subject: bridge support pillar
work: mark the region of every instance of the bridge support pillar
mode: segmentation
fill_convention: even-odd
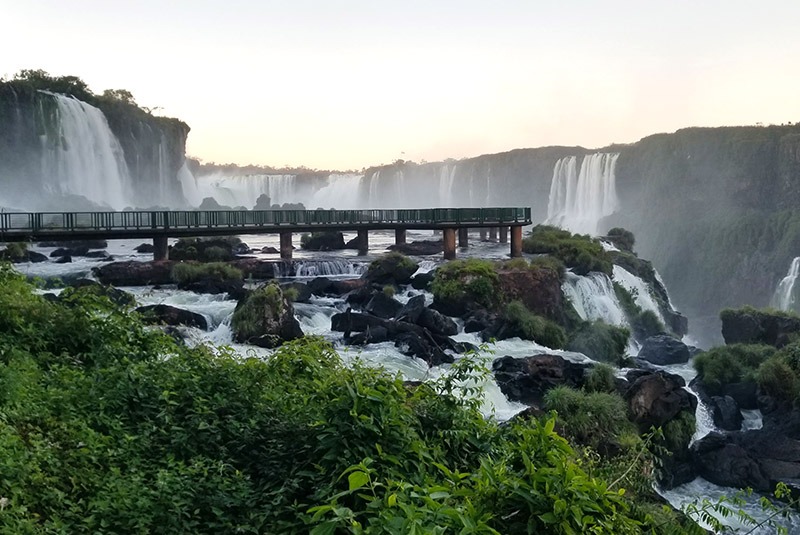
[[[489,230],[489,240],[493,242],[497,242],[497,237],[498,231],[497,227],[490,227]]]
[[[286,231],[279,233],[280,239],[280,257],[283,259],[291,259],[293,254],[292,236],[292,232]]]
[[[444,258],[446,260],[450,260],[455,259],[456,255],[456,229],[452,228],[447,228],[443,230],[443,236]]]
[[[169,256],[168,240],[167,236],[156,236],[153,238],[154,252],[154,261],[168,260]]]
[[[357,235],[358,251],[358,255],[361,256],[367,255],[368,251],[368,230],[364,229],[359,229]]]
[[[485,228],[481,227],[479,230],[480,240],[482,241],[486,241],[487,237],[487,233]]]
[[[406,229],[396,229],[395,232],[395,244],[406,244]]]
[[[499,242],[504,244],[509,242],[508,241],[508,233],[509,227],[503,226],[499,228]]]
[[[522,226],[512,226],[511,229],[511,235],[510,256],[513,258],[522,256]]]
[[[469,241],[468,235],[469,229],[465,227],[458,228],[458,244],[460,248],[468,248],[468,239]]]

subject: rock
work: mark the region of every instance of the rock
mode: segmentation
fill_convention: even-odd
[[[661,371],[655,372],[649,372],[642,370],[632,370],[626,377],[631,384],[623,396],[628,403],[632,421],[638,425],[640,431],[647,432],[652,427],[660,427],[677,416],[682,410],[689,410],[693,414],[697,404],[696,397],[684,389],[685,383],[682,377]]]
[[[108,246],[108,241],[101,239],[88,239],[84,240],[54,241],[39,242],[38,246],[44,248],[64,247],[67,248],[79,248],[77,249],[85,248],[86,250],[95,249],[106,249]]]
[[[380,343],[389,340],[389,332],[387,328],[382,326],[378,326],[373,328],[368,328],[364,331],[351,336],[348,340],[348,343],[354,345],[365,345],[371,343]]]
[[[227,262],[234,259],[234,247],[238,247],[241,243],[240,238],[233,236],[228,237],[202,238],[182,238],[173,246],[170,249],[169,255],[171,260],[194,260],[206,262]]]
[[[81,247],[67,248],[62,247],[56,249],[50,253],[50,258],[56,258],[66,256],[87,256],[89,252],[89,249],[85,247]]]
[[[315,232],[309,235],[306,234],[301,237],[301,247],[306,250],[317,251],[325,251],[340,250],[345,248],[344,238],[342,232],[338,231],[327,231],[323,232]]]
[[[368,282],[363,279],[346,279],[342,280],[336,280],[332,281],[329,290],[332,293],[336,295],[343,295],[349,292],[352,292],[366,286]]]
[[[253,208],[255,210],[269,210],[271,207],[271,199],[267,194],[263,193],[256,199],[256,202]]]
[[[437,366],[444,363],[450,363],[454,361],[453,357],[443,351],[436,345],[419,334],[414,332],[402,332],[394,337],[396,347],[405,354],[410,356],[414,356],[423,360],[431,366]]]
[[[329,292],[332,285],[332,281],[328,278],[324,277],[316,277],[307,283],[308,288],[313,295],[322,296],[326,295]]]
[[[407,255],[424,256],[441,254],[443,251],[443,244],[442,240],[421,240],[413,242],[401,244],[395,244],[391,245],[386,249]]]
[[[260,252],[263,254],[279,254],[280,252],[279,250],[274,247],[270,246],[266,246],[262,248]]]
[[[712,412],[715,425],[725,430],[732,431],[737,431],[741,429],[743,417],[736,401],[730,396],[713,396],[711,399],[710,408]]]
[[[363,332],[369,329],[373,329],[376,327],[384,327],[388,329],[389,321],[372,315],[354,312],[350,309],[342,313],[334,314],[331,318],[331,331],[344,332],[346,337],[351,332]]]
[[[375,260],[370,264],[367,271],[363,277],[371,283],[381,285],[390,284],[399,285],[408,284],[418,268],[418,264],[409,258],[399,253],[390,253]]]
[[[182,325],[199,328],[205,330],[209,328],[205,317],[200,314],[168,305],[160,304],[138,307],[135,311],[142,315],[143,322],[150,324],[164,324],[173,326]]]
[[[178,289],[186,290],[202,294],[220,294],[227,293],[231,298],[238,299],[244,295],[244,281],[241,279],[228,279],[222,280],[210,277],[194,281],[188,282],[183,282],[178,284]]]
[[[414,289],[421,290],[430,290],[430,286],[435,276],[435,270],[430,271],[422,273],[416,273],[411,280],[411,285]]]
[[[155,248],[153,244],[149,243],[143,243],[139,245],[134,249],[137,253],[147,254],[151,254],[155,252]]]
[[[722,322],[722,334],[726,344],[756,344],[761,343],[779,347],[787,343],[790,335],[800,332],[800,317],[785,312],[777,311],[758,310],[750,307],[746,307],[739,309],[727,309],[722,311],[720,315]]]
[[[558,323],[564,323],[564,301],[560,274],[556,269],[546,266],[532,266],[522,269],[503,269],[497,271],[501,293],[506,297],[508,301],[519,300],[532,312],[538,315],[543,316]]]
[[[416,323],[420,315],[425,309],[425,299],[424,295],[418,295],[413,297],[400,309],[396,315],[397,319],[407,321],[412,323]]]
[[[482,309],[478,309],[465,319],[465,332],[470,333],[483,331],[493,326],[497,320],[497,315]]]
[[[103,259],[112,259],[111,255],[109,255],[104,249],[99,251],[91,251],[87,252],[84,256],[88,258]]]
[[[228,263],[232,266],[242,271],[243,277],[261,280],[267,280],[275,278],[275,267],[274,262],[262,260],[255,258],[238,258]]]
[[[428,329],[431,333],[447,336],[451,336],[457,334],[458,330],[456,323],[450,318],[433,309],[425,308],[419,315],[416,323],[422,327]]]
[[[27,251],[24,257],[25,261],[33,263],[38,263],[47,261],[47,257],[43,254],[37,252],[31,251]]]
[[[643,359],[653,364],[660,365],[668,365],[688,362],[690,355],[688,347],[682,342],[669,335],[660,334],[646,338],[637,358]]]
[[[231,323],[235,341],[247,343],[267,348],[274,348],[285,342],[302,337],[303,333],[299,323],[295,317],[293,305],[283,294],[279,285],[272,282],[247,293],[238,301]]]
[[[110,285],[105,285],[92,279],[80,278],[69,283],[69,287],[74,289],[79,292],[106,297],[118,306],[133,306],[137,303],[134,296]]]
[[[175,262],[171,261],[145,262],[126,261],[122,262],[116,262],[93,268],[92,271],[100,282],[116,286],[140,286],[172,284],[171,271]]]
[[[11,244],[4,249],[0,250],[0,260],[9,261],[13,263],[24,263],[28,262],[37,263],[47,261],[47,256],[36,252],[25,249],[18,249]]]
[[[72,261],[72,257],[68,255],[67,256],[63,256],[54,261],[54,263],[60,264],[71,263]]]
[[[300,282],[289,282],[285,283],[281,283],[280,286],[285,295],[287,289],[291,289],[297,292],[297,296],[292,300],[295,302],[302,303],[306,303],[310,300],[312,293],[307,284]]]
[[[519,401],[528,405],[539,405],[546,391],[554,387],[563,385],[578,388],[583,385],[585,372],[588,366],[572,362],[556,355],[545,354],[520,358],[505,356],[495,360],[492,365],[492,370],[499,387],[504,394],[512,401]]]
[[[395,317],[403,307],[403,305],[394,299],[381,292],[376,292],[371,298],[364,307],[365,311],[381,318],[388,319]]]

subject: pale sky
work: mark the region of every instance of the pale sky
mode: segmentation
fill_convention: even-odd
[[[159,113],[182,119],[192,127],[186,152],[207,161],[352,170],[402,159],[430,161],[547,145],[578,145],[595,148],[685,127],[800,122],[800,0],[539,1],[295,0],[278,1],[210,0],[0,0],[0,75],[10,76],[24,67],[80,76],[97,94],[106,89],[128,88],[142,106],[163,108]]]

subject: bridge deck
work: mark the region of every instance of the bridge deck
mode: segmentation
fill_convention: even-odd
[[[108,239],[193,236],[249,234],[335,230],[426,229],[520,226],[531,224],[531,208],[444,208],[377,210],[287,210],[247,211],[152,211],[0,213],[0,242],[25,241],[49,239],[58,240],[102,237]]]

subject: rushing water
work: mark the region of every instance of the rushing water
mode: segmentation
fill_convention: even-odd
[[[800,257],[795,257],[792,262],[789,270],[787,274],[779,283],[773,295],[771,302],[771,306],[783,311],[798,310],[798,304],[796,285],[797,278],[800,273]]]

